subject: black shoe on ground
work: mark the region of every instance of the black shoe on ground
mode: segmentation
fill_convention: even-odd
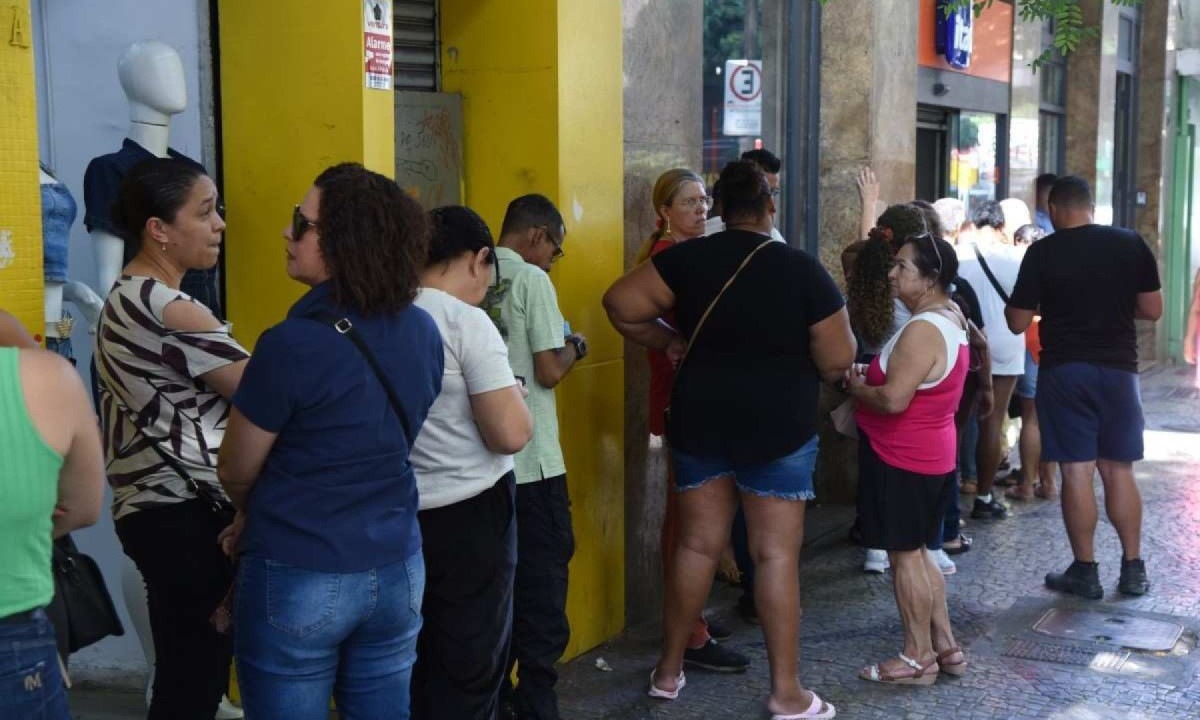
[[[988,503],[976,498],[973,502],[971,514],[971,519],[1003,519],[1007,517],[1009,512],[1007,507],[993,496],[993,497]]]
[[[745,656],[721,646],[711,638],[706,644],[699,648],[693,649],[689,648],[684,651],[684,666],[717,672],[732,673],[742,673],[749,667],[749,661]]]
[[[1088,599],[1101,599],[1104,593],[1099,580],[1098,569],[1098,563],[1087,563],[1075,561],[1062,573],[1048,573],[1045,577],[1045,585],[1050,589],[1060,592],[1072,594]]]
[[[1120,577],[1118,585],[1118,591],[1125,595],[1138,596],[1144,595],[1149,589],[1149,585],[1144,564],[1140,558],[1130,560],[1122,559]]]
[[[761,625],[760,620],[754,602],[743,595],[739,599],[736,605],[737,612],[744,622],[754,625]]]
[[[727,626],[710,620],[706,620],[709,634],[712,638],[719,640],[724,640],[732,636],[732,632]]]

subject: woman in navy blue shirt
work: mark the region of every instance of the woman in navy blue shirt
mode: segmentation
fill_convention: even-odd
[[[331,694],[345,717],[408,718],[410,677],[420,625],[425,573],[417,518],[417,491],[409,451],[441,386],[444,350],[433,318],[413,304],[426,251],[427,221],[419,205],[387,178],[353,163],[324,170],[294,212],[291,226],[285,231],[288,275],[311,287],[280,323],[262,334],[236,393],[219,463],[220,479],[239,512],[233,528],[222,537],[224,547],[241,555],[235,597],[235,650],[245,712],[259,720],[325,720]],[[353,341],[332,325],[351,326],[378,363],[377,371]],[[392,384],[399,407],[394,408],[378,372]]]

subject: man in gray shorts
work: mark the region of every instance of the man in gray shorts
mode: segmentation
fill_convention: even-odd
[[[1143,457],[1143,419],[1138,382],[1135,319],[1158,320],[1163,304],[1156,259],[1139,236],[1130,230],[1097,225],[1093,221],[1094,204],[1087,182],[1070,175],[1056,181],[1049,195],[1049,210],[1056,232],[1028,248],[1005,314],[1010,331],[1023,332],[1040,310],[1042,350],[1036,405],[1042,437],[1042,460],[1062,463],[1062,513],[1075,560],[1064,573],[1047,573],[1044,583],[1051,589],[1095,600],[1104,596],[1094,554],[1094,532],[1099,518],[1092,480],[1098,468],[1105,488],[1106,513],[1116,529],[1123,551],[1118,591],[1128,595],[1142,595],[1150,588],[1140,553],[1142,505],[1132,466]]]

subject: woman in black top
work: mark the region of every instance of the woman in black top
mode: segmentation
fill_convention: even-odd
[[[812,474],[816,453],[816,405],[820,380],[835,381],[854,359],[855,346],[841,294],[819,262],[804,252],[770,240],[774,202],[762,171],[751,163],[737,162],[727,165],[720,178],[726,231],[667,249],[618,280],[605,295],[604,303],[614,327],[631,341],[666,352],[679,366],[667,423],[667,435],[675,463],[680,519],[675,561],[665,590],[663,651],[651,677],[650,696],[674,700],[685,683],[682,661],[692,619],[701,612],[739,500],[747,516],[750,547],[757,570],[755,593],[767,645],[773,687],[767,708],[776,717],[834,717],[834,708],[801,686],[797,678],[798,562],[806,500],[812,498]],[[679,334],[657,320],[673,310]]]

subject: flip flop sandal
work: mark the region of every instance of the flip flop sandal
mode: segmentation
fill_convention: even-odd
[[[885,684],[906,685],[918,685],[925,686],[934,684],[937,680],[938,670],[938,663],[936,658],[927,665],[923,666],[918,662],[901,653],[896,656],[911,669],[897,674],[884,670],[880,664],[874,664],[863,669],[858,676],[862,679]]]
[[[772,714],[772,720],[797,720],[820,719],[829,719],[837,717],[835,708],[832,704],[826,703],[814,692],[810,691],[812,696],[812,701],[807,709],[803,712],[799,714]],[[824,712],[820,709],[824,706]]]
[[[686,679],[682,670],[677,679],[677,683],[676,687],[673,691],[669,691],[661,689],[655,685],[655,676],[653,668],[650,677],[650,683],[648,691],[648,695],[653,698],[669,700],[676,700],[680,692],[686,685]]]
[[[939,665],[940,672],[953,676],[958,677],[965,675],[967,664],[965,654],[959,646],[955,646],[937,654],[936,660]],[[955,663],[947,663],[943,660],[956,654],[962,654],[962,660]]]
[[[973,539],[960,533],[957,539],[958,546],[947,546],[943,543],[943,550],[949,555],[957,555],[969,552],[973,543]]]

